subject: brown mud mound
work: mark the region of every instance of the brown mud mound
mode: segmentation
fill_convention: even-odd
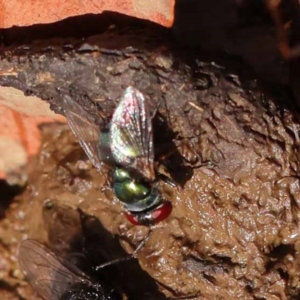
[[[144,247],[138,254],[139,266],[134,260],[104,269],[104,276],[112,287],[121,291],[131,299],[164,299],[164,294],[168,296],[186,296],[198,293],[198,299],[298,299],[300,294],[300,258],[299,216],[300,194],[298,168],[299,126],[287,111],[279,109],[253,85],[250,89],[243,89],[237,76],[231,74],[229,82],[221,74],[222,67],[207,63],[206,68],[215,85],[205,90],[196,102],[191,89],[188,98],[176,97],[181,93],[190,91],[188,85],[183,85],[174,96],[182,102],[167,101],[160,106],[154,122],[157,157],[166,153],[177,145],[177,151],[163,160],[161,169],[179,184],[173,188],[161,180],[159,187],[164,197],[173,203],[173,212],[169,218],[157,226]],[[16,262],[8,263],[12,258],[7,250],[12,248],[14,255],[19,241],[28,236],[47,242],[61,254],[76,252],[84,245],[85,253],[92,265],[124,256],[125,252],[132,252],[147,233],[147,228],[130,225],[122,213],[122,207],[114,197],[109,185],[109,169],[104,167],[101,174],[92,167],[68,127],[64,126],[44,127],[44,142],[39,157],[30,166],[30,181],[24,194],[16,199],[7,211],[7,218],[1,221],[1,241],[3,268],[11,275],[3,280],[3,287],[8,293],[7,299],[36,299],[30,294],[30,289],[23,283]],[[78,205],[87,216],[83,232],[77,209]],[[173,137],[173,146],[168,144]],[[119,247],[119,240],[124,250]]]

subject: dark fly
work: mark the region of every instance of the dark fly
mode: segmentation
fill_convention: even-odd
[[[27,280],[38,294],[41,297],[45,300],[121,300],[121,296],[115,292],[109,292],[105,291],[102,285],[94,281],[74,265],[65,259],[58,256],[47,247],[35,240],[29,239],[22,242],[19,251],[19,264]]]

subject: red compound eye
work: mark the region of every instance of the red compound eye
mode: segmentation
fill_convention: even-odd
[[[159,206],[155,209],[153,211],[149,212],[151,215],[151,221],[152,219],[154,224],[155,224],[160,222],[164,220],[171,214],[172,210],[172,206],[171,202],[164,202],[163,204]]]
[[[134,225],[144,225],[139,222],[139,218],[136,214],[134,215],[128,212],[125,212],[125,215],[129,222],[133,224]]]
[[[164,220],[170,215],[172,210],[172,206],[171,202],[165,202],[160,205],[160,206],[156,207],[149,211],[145,212],[134,213],[126,212],[125,214],[128,220],[134,225],[143,225],[147,226],[151,225],[156,224]]]

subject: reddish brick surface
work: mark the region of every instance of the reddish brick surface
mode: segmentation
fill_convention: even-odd
[[[41,142],[41,136],[38,126],[43,123],[60,122],[67,122],[63,116],[54,114],[49,108],[47,104],[38,98],[34,97],[25,97],[22,92],[11,88],[0,87],[0,179],[6,179],[9,174],[18,172],[27,162],[30,156],[35,155],[39,150]]]
[[[86,1],[70,0],[67,1],[63,0],[0,0],[0,28],[8,28],[14,26],[27,26],[35,24],[39,24],[50,23],[65,19],[72,16],[82,15],[91,13],[98,14],[104,11],[112,11],[143,19],[146,19],[157,23],[167,27],[172,27],[174,16],[174,10],[175,0],[90,0]]]

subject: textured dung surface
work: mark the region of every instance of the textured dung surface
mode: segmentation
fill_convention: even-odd
[[[298,299],[300,292],[300,265],[299,209],[300,201],[298,120],[287,105],[290,99],[278,88],[276,98],[261,91],[256,81],[245,76],[250,71],[227,56],[214,64],[206,54],[170,49],[166,40],[168,36],[146,35],[142,36],[129,30],[122,33],[108,32],[75,45],[72,41],[47,49],[37,45],[12,51],[1,51],[1,67],[0,84],[14,86],[48,100],[55,111],[59,112],[62,93],[69,93],[88,110],[92,109],[90,100],[97,102],[103,124],[108,120],[124,88],[131,83],[147,95],[152,110],[159,102],[159,108],[154,120],[154,141],[157,161],[161,161],[160,170],[178,182],[176,189],[161,181],[159,187],[164,197],[172,202],[174,208],[170,217],[156,228],[145,246],[137,255],[142,271],[134,262],[118,266],[113,282],[131,299],[158,299],[164,296],[157,289],[168,296],[199,294],[198,299]],[[108,169],[104,167],[101,174],[91,167],[72,135],[66,127],[45,128],[45,141],[39,157],[30,165],[30,180],[27,190],[7,213],[9,217],[6,221],[10,234],[15,234],[17,240],[26,234],[42,240],[49,234],[50,245],[61,251],[70,251],[72,242],[80,229],[76,208],[79,203],[85,213],[97,217],[88,227],[86,246],[92,259],[97,263],[100,257],[109,260],[125,254],[113,237],[118,234],[122,247],[131,253],[147,232],[147,228],[131,226],[122,214],[122,207],[114,198],[109,186]]]

